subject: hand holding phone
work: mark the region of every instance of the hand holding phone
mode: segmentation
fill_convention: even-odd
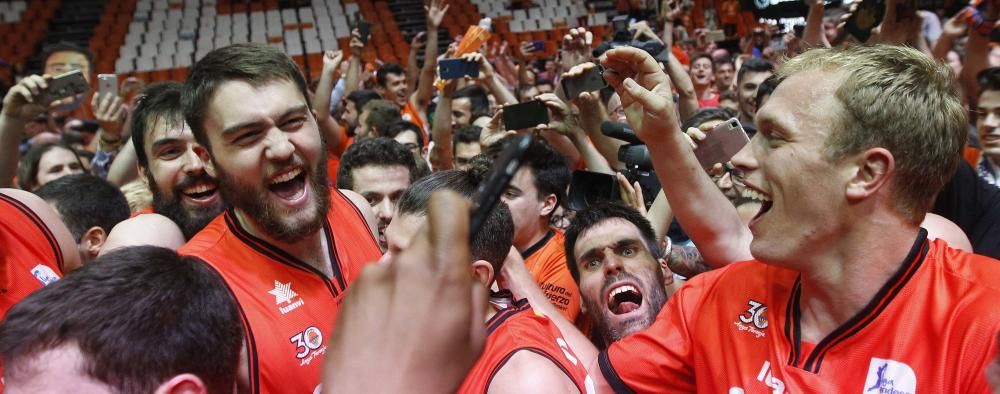
[[[603,77],[603,68],[591,63],[589,69],[587,64],[581,65],[579,69],[576,66],[563,76],[561,83],[566,100],[573,100],[577,98],[580,93],[596,91],[608,86]],[[580,72],[580,68],[587,68]]]
[[[517,130],[533,128],[541,124],[548,124],[550,121],[549,113],[543,102],[539,100],[533,100],[504,107],[503,112],[503,119],[505,130]]]
[[[99,94],[103,97],[112,96],[116,97],[119,95],[118,88],[118,80],[117,75],[113,74],[98,74],[98,90]]]
[[[48,87],[40,94],[41,102],[47,105],[57,100],[87,93],[90,88],[81,71],[77,69],[57,76],[48,81]]]
[[[451,58],[449,59],[443,59],[438,63],[439,67],[439,75],[442,80],[447,80],[456,79],[468,76],[474,78],[479,78],[479,66],[478,62],[473,61],[462,58]]]
[[[716,164],[729,162],[734,155],[740,151],[749,141],[748,137],[737,118],[732,118],[716,126],[706,134],[705,138],[697,143],[697,148],[694,149],[694,153],[700,164],[706,171],[712,168]]]

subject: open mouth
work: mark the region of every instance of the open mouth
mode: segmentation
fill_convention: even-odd
[[[180,193],[185,199],[198,204],[209,204],[215,202],[218,197],[218,184],[213,180],[204,179],[200,180],[196,180],[187,185],[180,185]]]
[[[297,201],[305,195],[305,173],[301,167],[296,167],[285,171],[276,176],[272,177],[267,186],[269,191],[280,198],[287,201]]]
[[[625,283],[609,289],[608,296],[608,308],[614,315],[622,315],[637,310],[642,306],[643,300],[642,294],[634,284]]]
[[[990,135],[985,135],[981,138],[981,142],[984,144],[1000,144],[1000,134],[992,134]]]

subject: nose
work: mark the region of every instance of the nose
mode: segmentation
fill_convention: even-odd
[[[282,162],[290,159],[295,150],[295,148],[285,133],[277,129],[274,129],[269,132],[266,143],[265,157],[269,160],[278,162]]]
[[[999,115],[992,111],[987,112],[984,122],[984,126],[992,128],[1000,127],[1000,115]]]
[[[204,162],[201,156],[193,148],[189,148],[185,154],[185,161],[183,169],[186,174],[193,175],[202,173],[204,170]]]
[[[378,219],[384,220],[387,222],[391,220],[393,216],[394,209],[394,205],[389,198],[385,198],[372,207]]]
[[[750,142],[745,145],[731,160],[731,162],[735,168],[745,173],[753,170],[758,167],[758,163],[752,151],[754,146],[759,142],[760,135],[758,132]]]
[[[622,260],[612,251],[608,251],[609,253],[605,254],[605,262],[604,267],[606,276],[611,277],[616,275],[624,271],[624,265]]]

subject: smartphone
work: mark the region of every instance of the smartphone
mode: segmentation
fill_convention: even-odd
[[[532,42],[534,52],[543,52],[545,49],[545,45],[544,41],[537,40]]]
[[[119,96],[118,87],[118,79],[116,74],[98,74],[98,91],[101,96]]]
[[[475,78],[478,78],[479,74],[479,64],[476,62],[470,61],[460,58],[451,58],[439,60],[439,72],[441,80],[448,80],[461,78],[467,76]]]
[[[716,42],[723,41],[726,39],[724,30],[710,30],[705,33],[705,40],[708,42]]]
[[[845,31],[856,38],[861,42],[866,42],[870,37],[872,29],[879,25],[884,18],[885,10],[885,5],[884,0],[863,0],[848,18],[845,24]]]
[[[603,77],[603,68],[599,66],[595,66],[587,71],[583,74],[570,78],[564,78],[561,82],[564,94],[567,100],[571,100],[577,98],[580,93],[596,91],[608,86]]]
[[[363,44],[367,44],[370,37],[370,24],[364,20],[359,11],[358,13],[355,14],[355,28],[357,28],[359,32],[360,40]]]
[[[575,170],[572,174],[567,200],[568,207],[575,210],[582,210],[593,204],[609,201],[621,201],[621,195],[617,184],[617,180],[614,175],[583,170]]]
[[[707,133],[705,140],[698,142],[698,147],[694,151],[695,155],[702,166],[706,171],[718,163],[726,163],[749,142],[749,138],[737,118],[734,117],[716,126]]]
[[[512,138],[498,157],[493,163],[492,168],[478,187],[472,199],[472,211],[469,230],[471,240],[475,238],[492,210],[500,200],[502,194],[520,167],[524,156],[532,142],[532,137],[529,133]]]
[[[542,101],[538,100],[533,100],[504,107],[503,112],[503,119],[505,130],[517,130],[533,128],[540,124],[547,124],[550,120],[547,109]]]
[[[40,97],[42,102],[47,104],[64,98],[87,93],[90,88],[81,71],[77,69],[57,76],[48,81],[48,87],[41,93]]]

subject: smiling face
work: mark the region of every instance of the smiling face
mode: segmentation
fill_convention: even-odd
[[[715,74],[716,83],[718,90],[723,91],[732,89],[735,74],[733,64],[729,63],[721,63],[716,67]]]
[[[666,294],[662,285],[663,275],[658,262],[644,241],[638,228],[629,221],[619,218],[608,218],[580,233],[573,247],[577,267],[580,273],[579,285],[583,302],[597,332],[603,337],[605,344],[609,344],[628,335],[646,328],[653,322],[666,300]]]
[[[713,65],[711,59],[707,57],[699,57],[693,61],[689,72],[692,80],[695,86],[707,86],[713,82],[714,75],[713,74]]]
[[[986,90],[980,96],[977,106],[977,112],[976,127],[984,155],[991,158],[996,163],[1000,163],[1000,90]]]
[[[761,83],[773,74],[771,71],[757,72],[752,72],[748,71],[740,81],[737,92],[739,101],[741,115],[748,119],[753,119],[758,109],[758,105],[756,98],[758,88]]]
[[[353,186],[352,190],[360,194],[368,201],[378,220],[378,240],[384,251],[387,246],[385,235],[385,230],[393,218],[397,201],[410,184],[410,176],[409,169],[400,165],[391,166],[369,165],[359,168],[352,169]]]
[[[153,195],[154,211],[168,217],[177,224],[188,239],[203,228],[214,218],[225,209],[225,204],[218,190],[218,182],[205,149],[196,142],[190,129],[185,123],[179,122],[181,127],[171,126],[162,116],[149,128],[150,132],[144,143],[149,166],[143,171]]]
[[[847,160],[832,162],[825,157],[826,140],[844,109],[833,94],[840,83],[839,75],[827,72],[808,71],[792,76],[782,82],[758,113],[757,120],[758,132],[750,143],[733,158],[732,162],[744,175],[743,183],[748,194],[764,201],[760,211],[748,224],[753,234],[750,253],[761,261],[794,268],[822,249],[824,243],[836,238],[836,234],[841,231],[847,205],[846,188],[854,172]],[[801,103],[812,103],[806,107]]]
[[[35,188],[43,186],[47,183],[67,175],[81,174],[85,171],[80,161],[75,153],[68,149],[60,146],[57,146],[50,149],[42,155],[38,162],[38,167]]]
[[[254,86],[242,81],[231,80],[223,83],[217,88],[208,103],[204,124],[223,197],[239,211],[258,232],[283,242],[292,243],[318,231],[326,214],[329,201],[325,169],[326,161],[325,152],[315,119],[305,98],[292,81],[275,80]]]
[[[401,108],[405,106],[408,100],[407,87],[407,82],[405,74],[400,74],[386,73],[385,86],[378,86],[376,89],[381,96],[387,100],[390,100],[396,103]]]

